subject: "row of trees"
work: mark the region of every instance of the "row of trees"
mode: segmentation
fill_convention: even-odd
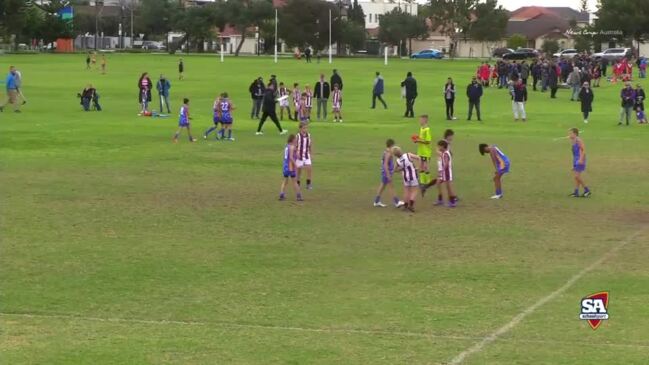
[[[122,14],[118,16],[100,16],[90,13],[76,12],[73,25],[60,19],[56,14],[65,4],[88,5],[88,0],[53,0],[46,2],[27,0],[0,0],[0,36],[6,40],[28,43],[32,39],[42,39],[47,43],[59,38],[97,32],[116,36],[120,23],[125,32],[132,28],[135,34],[144,34],[146,39],[162,39],[171,30],[185,33],[184,41],[200,50],[204,41],[215,40],[226,28],[233,27],[236,33],[244,35],[234,53],[238,54],[246,38],[257,32],[268,50],[273,49],[275,12],[271,0],[220,0],[203,6],[184,8],[182,0],[120,0]],[[411,39],[426,37],[430,30],[438,31],[451,39],[451,51],[456,48],[458,42],[463,39],[486,42],[497,42],[505,37],[509,12],[499,6],[497,0],[431,0],[420,5],[417,17],[403,11],[400,7],[382,16],[380,20],[379,41],[388,45],[408,44]],[[341,2],[327,2],[323,0],[289,0],[279,12],[279,37],[291,47],[312,47],[316,50],[326,49],[329,41],[329,12],[332,17],[332,40],[342,48],[360,49],[366,45],[365,16],[357,1],[348,9],[344,9]],[[649,0],[600,0],[597,13],[599,18],[595,24],[575,35],[577,49],[590,49],[593,45],[614,37],[618,40],[633,40],[639,43],[649,30]],[[413,0],[401,0],[411,6],[418,6]],[[587,10],[587,0],[582,0],[582,10]],[[131,25],[131,11],[134,19]]]

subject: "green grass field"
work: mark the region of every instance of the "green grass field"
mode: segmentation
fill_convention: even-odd
[[[270,59],[228,58],[222,65],[215,56],[186,56],[186,81],[175,81],[177,56],[115,54],[108,57],[108,75],[85,71],[84,55],[0,56],[0,71],[15,63],[23,73],[25,95],[30,99],[22,114],[0,113],[1,254],[0,259],[0,358],[3,364],[582,364],[649,364],[649,126],[617,127],[619,85],[606,84],[595,90],[594,112],[588,125],[583,125],[578,104],[569,101],[568,91],[560,90],[556,100],[530,90],[527,123],[514,123],[506,91],[487,88],[482,104],[484,123],[466,122],[465,88],[478,63],[473,61],[392,61],[386,68],[380,60],[334,60],[334,64],[307,64],[283,58],[276,66]],[[311,123],[314,146],[314,190],[306,193],[306,202],[277,202],[284,140],[267,123],[265,136],[255,136],[256,121],[250,120],[248,86],[254,77],[276,74],[282,82],[315,83],[321,71],[329,75],[335,66],[345,80],[344,124]],[[407,71],[412,71],[420,84],[415,113],[430,113],[435,136],[450,126],[457,132],[454,146],[455,186],[462,199],[457,209],[432,207],[434,193],[419,201],[416,215],[371,205],[379,179],[379,160],[385,139],[391,137],[407,150],[415,151],[408,137],[419,130],[416,120],[404,119],[399,84]],[[137,118],[137,80],[141,71],[169,74],[174,112],[183,96],[191,99],[195,136],[211,125],[211,103],[217,92],[228,91],[236,105],[234,143],[209,141],[170,143],[178,119]],[[566,139],[555,141],[574,126],[583,127],[588,159],[586,178],[594,193],[591,199],[567,198],[572,189],[570,144]],[[492,202],[491,162],[476,151],[479,142],[496,143],[512,158],[512,172],[504,178],[505,199]],[[603,290],[610,290],[609,318],[595,332],[579,316],[581,297]],[[453,76],[461,93],[455,106],[459,121],[445,122],[441,89],[447,76]],[[75,96],[88,81],[94,83],[102,96],[103,113],[83,113]],[[377,69],[385,75],[388,110],[369,110],[373,74]],[[283,123],[294,132],[295,123]]]

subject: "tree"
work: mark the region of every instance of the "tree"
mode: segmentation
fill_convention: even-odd
[[[523,47],[526,47],[527,43],[527,37],[521,34],[513,34],[507,41],[507,47],[515,50],[515,49]]]
[[[307,46],[313,47],[316,51],[324,49],[329,46],[329,11],[331,11],[333,24],[331,38],[336,40],[340,39],[341,21],[339,15],[339,9],[333,4],[319,0],[289,0],[285,6],[279,14],[279,37],[283,39],[289,47],[298,47],[303,48]]]
[[[422,12],[431,19],[433,29],[438,29],[441,33],[450,37],[452,42],[452,49],[456,50],[460,37],[467,37],[472,20],[472,12],[479,3],[479,0],[430,0],[428,6],[423,7]]]
[[[273,17],[273,8],[271,0],[240,0],[236,1],[228,1],[220,4],[220,9],[223,13],[228,24],[234,27],[241,35],[241,39],[235,51],[235,56],[238,56],[246,38],[249,34],[249,28],[262,25],[263,21]]]
[[[545,39],[541,47],[543,52],[547,55],[551,55],[559,51],[559,44],[557,40],[551,39]]]
[[[378,37],[381,42],[393,45],[405,44],[405,41],[414,38],[418,38],[427,35],[428,31],[424,17],[416,16],[404,12],[399,8],[394,8],[393,10],[383,15],[380,19],[380,24]],[[409,53],[412,51],[410,46],[408,52]]]
[[[352,51],[360,49],[364,47],[366,36],[365,26],[355,22],[349,20],[338,22],[338,25],[341,29],[339,35],[339,44],[349,46],[352,50]]]
[[[192,7],[183,12],[177,20],[177,27],[181,29],[185,34],[184,40],[191,44],[193,41],[199,51],[203,51],[203,42],[213,39],[215,37],[214,26],[215,21],[213,8],[206,6],[201,7]],[[189,51],[189,44],[187,48]]]
[[[580,0],[580,12],[589,12],[588,0]]]
[[[506,33],[506,29],[509,17],[509,13],[503,7],[498,5],[496,0],[488,0],[484,3],[480,3],[475,6],[474,13],[475,20],[469,24],[468,34],[471,39],[481,42],[494,42],[499,41],[505,37]]]
[[[168,33],[172,28],[172,22],[173,16],[176,11],[178,3],[174,0],[141,0],[139,11],[138,21],[139,29],[146,35],[160,35]]]
[[[365,15],[362,8],[358,3],[358,0],[354,0],[352,6],[349,10],[348,15],[349,20],[354,23],[358,24],[364,28],[365,26]]]
[[[642,38],[649,30],[649,2],[645,0],[600,0],[597,13],[598,18],[595,24],[596,29],[601,33],[608,34],[612,37],[629,39],[634,40],[639,44]],[[616,31],[621,31],[622,34],[615,34]]]

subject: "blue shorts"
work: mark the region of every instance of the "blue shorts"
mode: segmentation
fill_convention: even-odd
[[[221,123],[224,124],[232,124],[233,122],[233,118],[230,116],[225,116],[221,118]]]
[[[179,121],[179,127],[189,127],[190,124],[189,121]]]
[[[577,172],[581,172],[585,171],[586,167],[586,164],[574,164],[573,167],[573,171]]]
[[[218,116],[214,116],[213,119],[213,121],[215,125],[221,122],[219,117]]]
[[[504,168],[500,169],[497,170],[498,175],[503,175],[510,172],[510,166],[508,163]]]
[[[388,177],[383,171],[381,174],[381,181],[383,185],[384,183],[384,185],[390,182],[391,181]]]
[[[286,178],[295,178],[296,176],[296,172],[294,171],[284,170],[283,173],[283,177]]]

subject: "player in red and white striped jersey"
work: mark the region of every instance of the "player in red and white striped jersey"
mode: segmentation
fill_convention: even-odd
[[[312,190],[312,141],[310,133],[308,131],[308,122],[300,122],[299,131],[297,135],[296,160],[297,174],[297,181],[299,185],[301,181],[302,170],[306,170],[306,175],[307,190]]]
[[[339,84],[334,84],[333,86],[332,99],[332,110],[334,118],[334,123],[337,122],[343,123],[341,111],[342,101],[342,92],[339,88]]]

